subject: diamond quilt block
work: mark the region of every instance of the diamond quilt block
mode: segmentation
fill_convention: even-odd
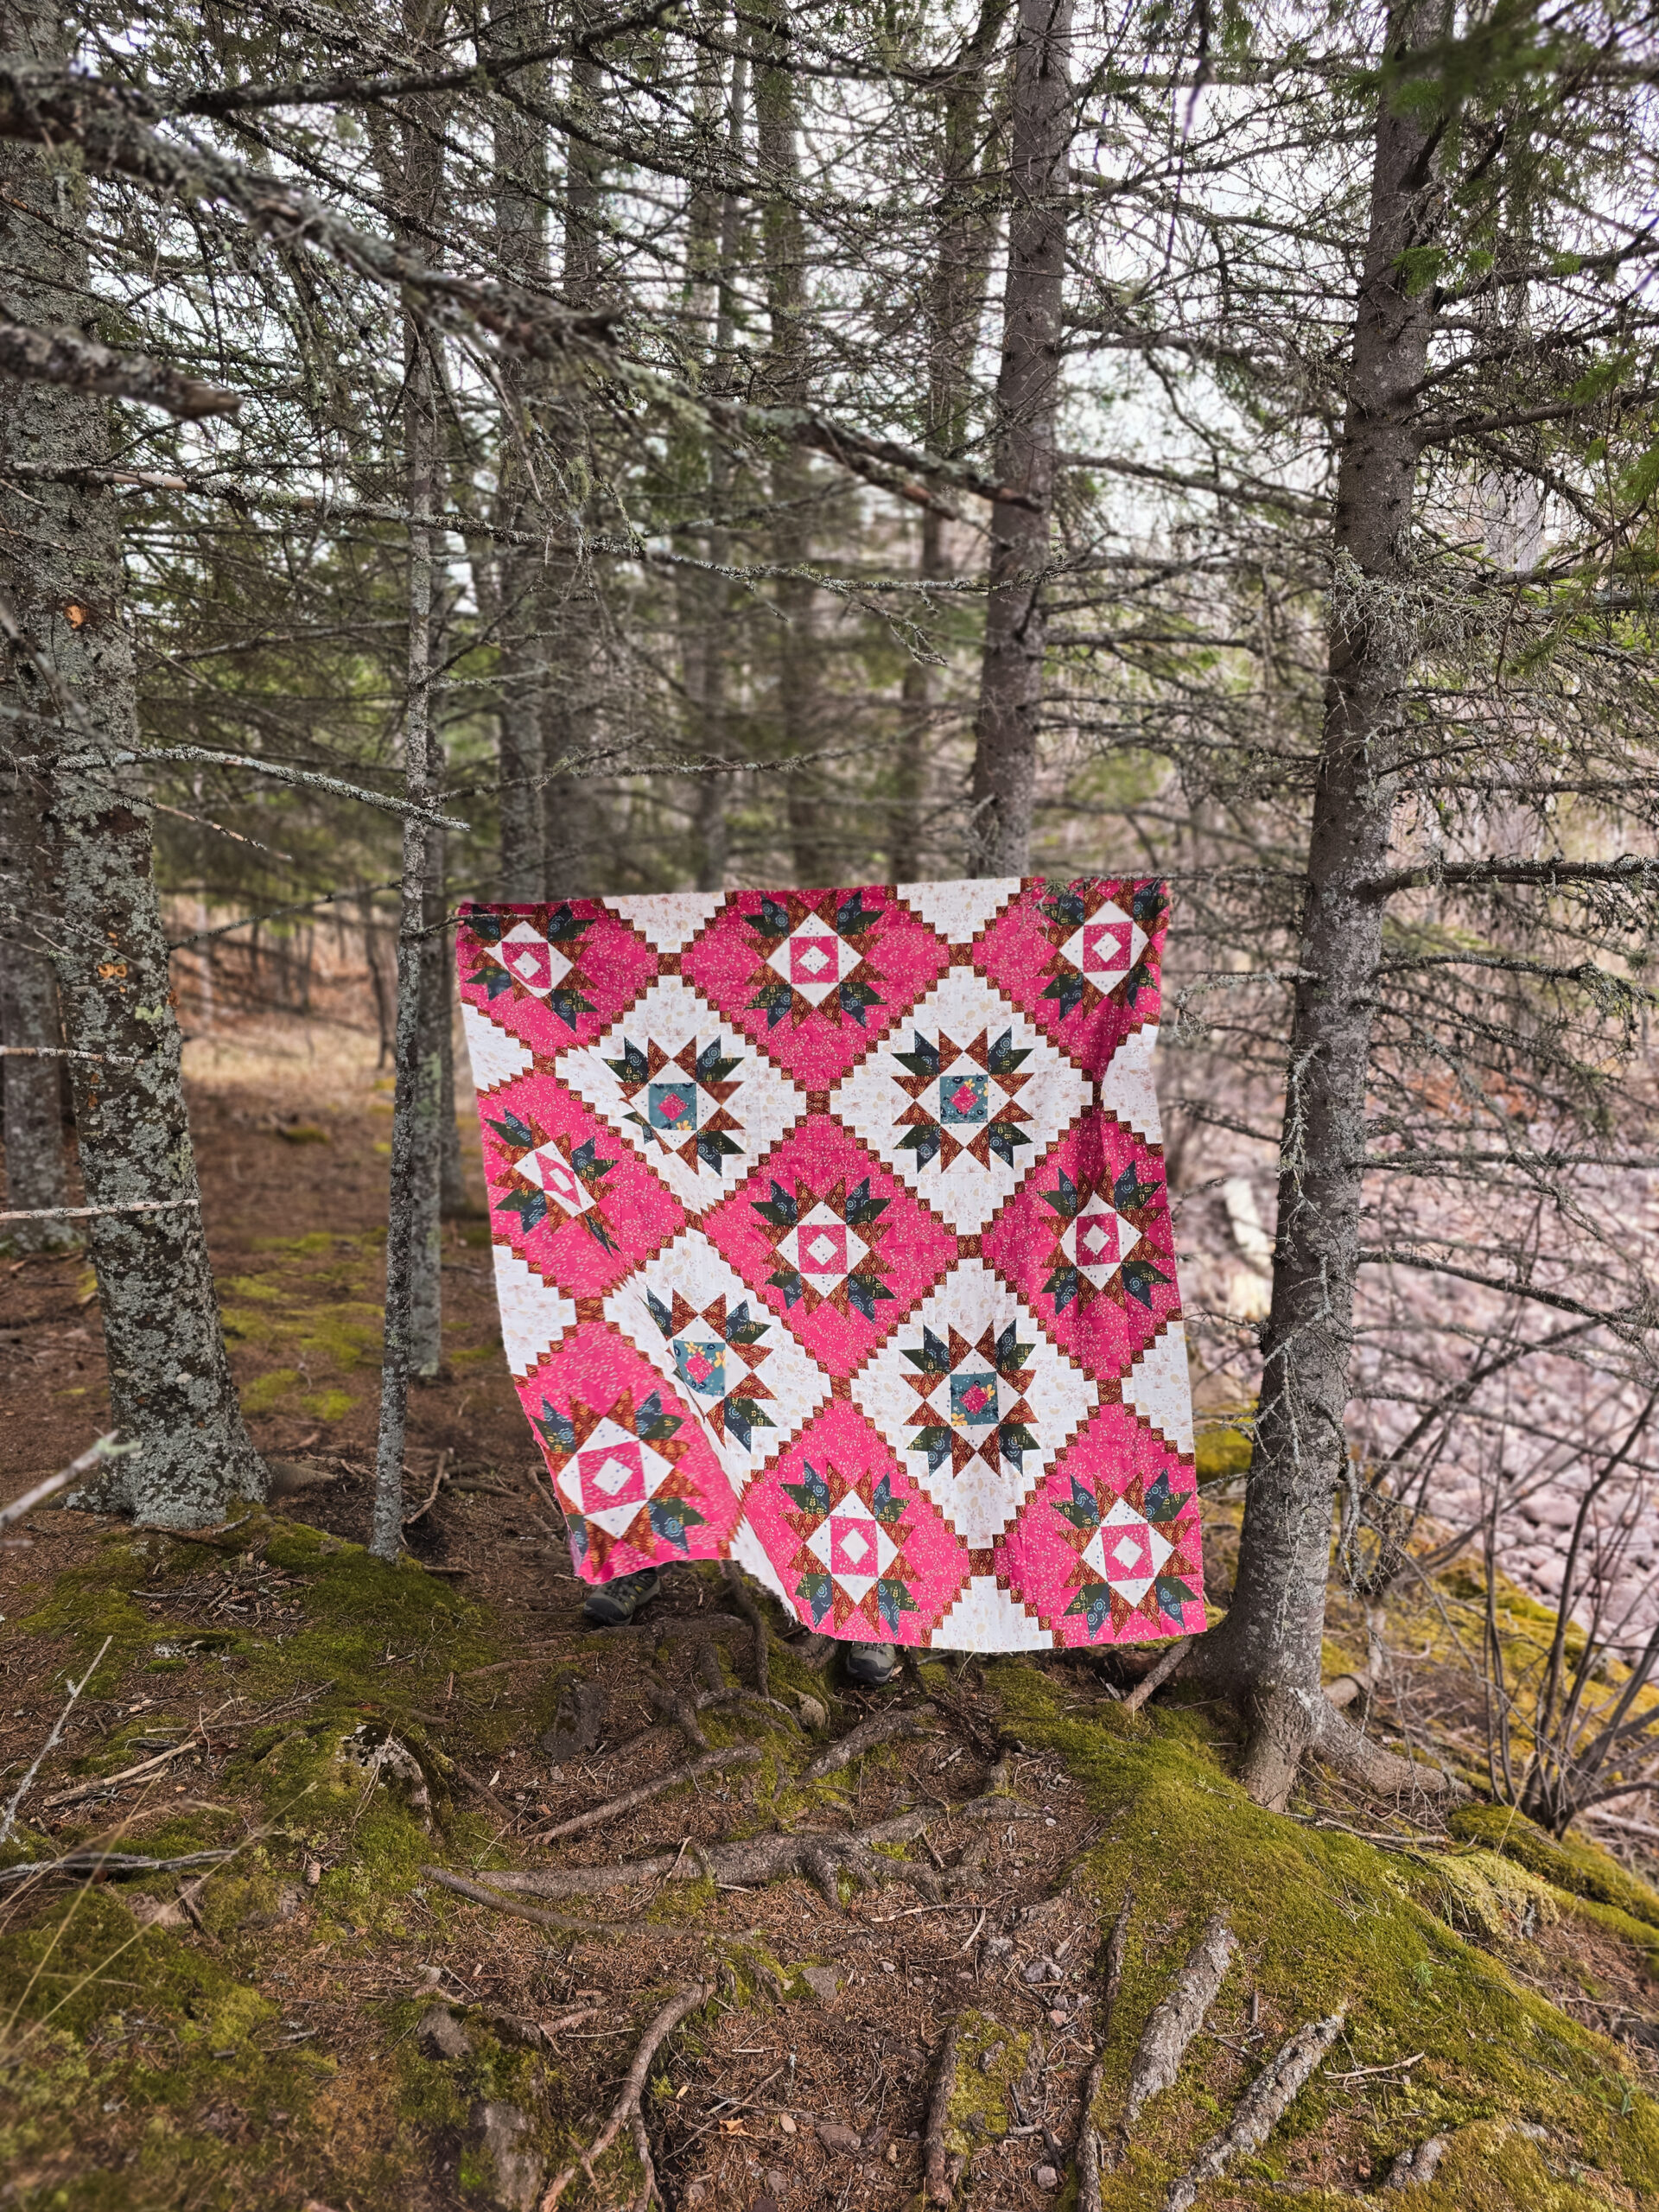
[[[1166,895],[1159,883],[1108,883],[1089,878],[1060,888],[1031,883],[975,944],[975,964],[1020,1006],[1090,1076],[1102,1077],[1122,1041],[1135,1026],[1159,1020],[1160,965],[1167,911]]]
[[[853,1407],[837,1401],[825,1409],[772,1469],[757,1481],[744,1499],[745,1520],[765,1550],[785,1598],[807,1625],[846,1638],[924,1645],[962,1586],[969,1566],[965,1554],[929,1500],[911,1483],[882,1440]]]
[[[957,1241],[913,1199],[905,1186],[828,1116],[814,1116],[773,1151],[765,1169],[702,1221],[707,1234],[832,1376],[852,1373],[957,1255]]]
[[[543,1059],[551,1060],[573,1043],[583,1043],[601,1033],[656,969],[656,957],[626,925],[593,900],[575,900],[521,907],[463,906],[456,931],[456,954],[461,996]]]
[[[1179,1306],[1162,1158],[1111,1116],[1091,1110],[1029,1174],[1021,1190],[982,1239],[982,1254],[1027,1301],[1056,1344],[1102,1377],[1122,1375]]]
[[[1061,1465],[1048,1477],[997,1553],[997,1567],[1062,1644],[1172,1638],[1203,1630],[1201,1537],[1193,1471],[1126,1407],[1103,1405]]]
[[[1082,1091],[1070,1062],[1017,1009],[970,969],[954,967],[832,1093],[831,1110],[950,1227],[963,1235],[979,1231],[1084,1104]]]
[[[520,1388],[521,1401],[541,1443],[569,1532],[575,1564],[585,1579],[595,1582],[677,1559],[723,1557],[738,1514],[738,1500],[706,1435],[678,1395],[668,1389],[635,1348],[604,1324],[590,1322],[573,1332],[560,1345],[556,1372],[538,1374]]]
[[[677,975],[662,976],[603,1036],[560,1061],[561,1075],[652,1169],[690,1214],[699,1215],[745,1177],[804,1111],[804,1097],[741,1031],[721,1020],[699,993]]]
[[[709,1435],[729,1478],[740,1493],[756,1470],[777,1454],[830,1393],[829,1379],[700,1230],[690,1229],[607,1300],[604,1317],[643,1352],[681,1396]]]
[[[543,1279],[575,1297],[601,1294],[677,1231],[686,1217],[673,1198],[578,1101],[550,1077],[520,1077],[480,1099],[485,1173],[495,1238],[521,1254]]]
[[[1096,1404],[1097,1385],[1050,1341],[1025,1304],[978,1259],[967,1259],[920,1303],[854,1380],[853,1396],[965,1546],[978,1551],[994,1545]]]
[[[825,1089],[890,1028],[949,963],[948,949],[886,888],[760,894],[730,897],[721,915],[682,957],[683,972],[804,1088]]]

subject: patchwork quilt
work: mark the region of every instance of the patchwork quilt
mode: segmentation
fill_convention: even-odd
[[[690,1559],[734,1558],[808,1625],[840,1638],[990,1652],[1167,1639],[1205,1626],[1189,1385],[1152,1066],[1168,901],[1156,881],[1012,880],[810,891],[681,893],[464,909],[456,952],[493,1217],[496,1283],[507,1357],[587,1580]]]

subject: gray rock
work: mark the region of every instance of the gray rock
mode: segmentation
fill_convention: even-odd
[[[417,2046],[426,2056],[450,2061],[461,2060],[470,2055],[473,2046],[466,2031],[446,2005],[434,2005],[422,2016],[415,2029]]]
[[[805,1967],[800,1970],[801,1978],[822,2003],[828,2004],[834,1999],[841,1985],[842,1974],[834,1966]]]
[[[474,2116],[484,2149],[492,2162],[493,2178],[492,2202],[505,2212],[536,2212],[547,2176],[545,2163],[531,2146],[520,2146],[519,2139],[531,2124],[525,2114],[509,2103],[491,2101],[480,2107]]]
[[[839,2123],[824,2120],[816,2123],[816,2132],[825,2150],[837,2156],[857,2155],[862,2149],[861,2138],[856,2130]]]
[[[1426,2183],[1433,2178],[1450,2144],[1450,2137],[1441,2135],[1430,2138],[1423,2143],[1397,2154],[1382,2186],[1390,2190],[1404,2190]]]
[[[1053,2191],[1059,2186],[1060,2176],[1055,2168],[1046,2164],[1036,2167],[1034,2177],[1037,2185],[1045,2190]]]

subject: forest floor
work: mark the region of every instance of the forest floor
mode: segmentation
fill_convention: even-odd
[[[884,2212],[919,2202],[941,2054],[954,2049],[932,2156],[957,2203],[993,2210],[1077,2204],[1082,2090],[1098,2056],[1103,2207],[1429,2206],[1553,2212],[1659,2203],[1659,1890],[1592,1845],[1555,1845],[1502,1808],[1385,1809],[1315,1774],[1284,1816],[1253,1808],[1233,1781],[1236,1717],[1179,1688],[1128,1714],[1125,1670],[1073,1660],[925,1661],[887,1694],[859,1695],[766,1599],[707,1567],[678,1571],[638,1629],[588,1632],[499,1346],[484,1222],[445,1230],[445,1370],[412,1404],[410,1555],[394,1568],[367,1559],[389,1094],[353,1038],[270,1026],[213,1055],[192,1046],[193,1116],[227,1335],[257,1442],[276,1464],[278,1496],[224,1529],[186,1539],[48,1510],[0,1541],[0,1799],[15,1790],[78,1681],[86,1684],[0,1852],[0,2208],[508,2209],[589,2207],[639,2202],[649,2158],[667,2203],[714,2212]],[[81,1262],[37,1259],[0,1269],[5,1497],[75,1454],[105,1422],[98,1310]],[[1450,1649],[1469,1591],[1446,1576],[1390,1624],[1395,1646],[1422,1654],[1373,1719],[1479,1778],[1479,1696]],[[1184,2196],[1179,2180],[1294,2031],[1341,2014],[1325,2054],[1281,2122]],[[1214,1913],[1225,1974],[1173,2074],[1119,2136],[1132,2080]],[[192,1864],[86,1878],[54,1863],[86,1850]],[[1331,1671],[1363,1653],[1364,1624],[1335,1607]],[[1231,1580],[1226,1503],[1211,1516],[1211,1586]],[[1509,1597],[1506,1633],[1536,1639],[1546,1617]],[[1111,1998],[1111,1934],[1128,1905],[1120,1990]],[[629,2069],[670,2015],[626,2111]],[[1432,2145],[1415,2185],[1395,2162]]]

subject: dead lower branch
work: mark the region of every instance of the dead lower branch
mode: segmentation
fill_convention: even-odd
[[[541,2199],[539,2212],[554,2212],[563,2194],[580,2170],[594,2182],[594,2164],[613,2145],[620,2133],[639,2116],[640,2100],[653,2057],[666,2037],[688,2013],[706,2001],[710,1993],[710,1985],[699,1982],[683,1986],[652,2019],[641,2039],[631,2065],[603,2129],[585,2153],[556,2176]],[[652,2175],[648,2143],[644,2152],[647,2175]]]
[[[640,1785],[598,1807],[592,1808],[540,1833],[531,1840],[540,1842],[550,1842],[599,1827],[673,1789],[701,1779],[704,1776],[733,1765],[756,1763],[762,1756],[760,1747],[748,1744],[713,1750],[702,1758]]]
[[[1165,2212],[1190,2212],[1204,2183],[1217,2177],[1235,2158],[1255,2152],[1266,2139],[1331,2047],[1344,2024],[1346,2012],[1342,2011],[1306,2025],[1290,2037],[1246,2090],[1228,2127],[1205,2145],[1189,2171],[1173,2185],[1166,2200]]]
[[[953,2018],[948,2025],[938,2057],[925,2129],[924,2158],[926,2200],[936,2205],[949,2205],[954,2190],[948,2171],[944,2137],[957,2074],[957,2058],[960,2018]]]

